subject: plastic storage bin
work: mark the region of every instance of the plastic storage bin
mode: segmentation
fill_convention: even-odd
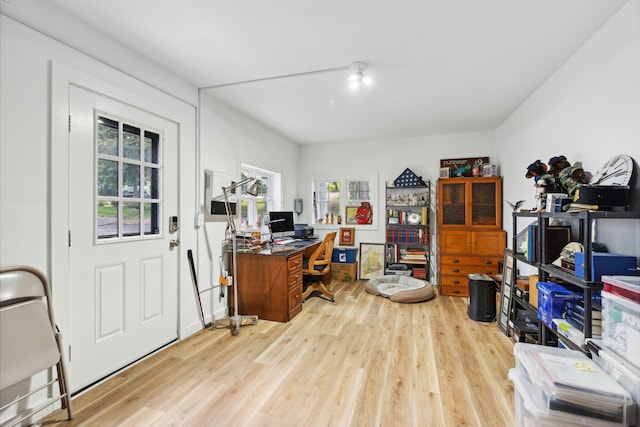
[[[337,263],[356,263],[356,257],[357,249],[355,248],[338,247],[334,247],[332,254],[332,262]]]
[[[601,349],[596,353],[592,351],[592,360],[623,387],[629,392],[632,398],[636,403],[635,408],[635,423],[631,424],[632,427],[636,427],[640,426],[640,369],[633,366],[628,362],[607,348],[603,348],[601,340],[590,339],[590,341]]]
[[[536,408],[555,416],[569,417],[575,425],[612,425],[625,426],[636,421],[634,403],[629,393],[619,384],[581,352],[558,348],[522,343],[515,343],[514,354],[516,358],[516,368],[522,369],[531,384],[529,393]],[[590,424],[585,424],[584,419],[588,420]]]
[[[636,367],[640,367],[640,304],[634,302],[606,291],[602,291],[602,337],[604,345],[618,354],[627,360]]]
[[[555,330],[553,323],[553,318],[562,318],[565,311],[565,302],[568,300],[582,300],[582,295],[573,292],[554,282],[537,282],[538,298],[538,317],[544,324]]]
[[[604,283],[604,290],[608,292],[625,298],[640,304],[640,277],[632,276],[602,276],[602,280]]]
[[[533,386],[527,375],[526,371],[521,368],[514,368],[509,371],[508,377],[514,382],[515,419],[517,427],[565,427],[586,426],[617,427],[622,424],[599,420],[574,414],[542,408],[537,405],[532,396]]]

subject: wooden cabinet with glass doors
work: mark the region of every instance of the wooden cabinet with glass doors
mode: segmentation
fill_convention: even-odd
[[[502,260],[506,243],[506,232],[502,230],[502,177],[479,177],[461,178],[441,178],[438,182],[438,210],[439,278],[440,292],[444,295],[468,296],[468,273],[478,273],[490,275],[498,274],[498,262]]]

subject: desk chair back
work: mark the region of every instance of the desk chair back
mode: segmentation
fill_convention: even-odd
[[[333,249],[335,239],[337,232],[333,232],[326,235],[322,243],[310,257],[304,262],[303,269],[303,275],[305,282],[309,281],[310,283],[303,293],[303,300],[307,299],[314,291],[319,291],[334,302],[334,296],[324,284],[324,278],[326,274],[330,274]]]

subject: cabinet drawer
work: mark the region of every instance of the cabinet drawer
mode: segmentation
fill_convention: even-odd
[[[498,274],[498,269],[497,265],[492,266],[490,265],[474,265],[452,264],[441,264],[441,273],[444,275],[464,275],[466,278],[466,275],[476,273],[482,274],[493,275]]]
[[[440,285],[457,286],[464,286],[466,289],[468,286],[468,279],[467,275],[441,275],[440,280]]]
[[[480,257],[463,256],[441,255],[440,261],[442,265],[471,265],[487,267],[498,268],[498,262],[503,260],[502,258]]]
[[[289,288],[291,288],[295,286],[302,286],[303,275],[301,269],[300,269],[290,272],[289,271],[288,280],[288,284]]]
[[[452,285],[441,283],[441,295],[458,296],[468,296],[468,284],[462,285]]]
[[[287,259],[287,265],[288,271],[292,271],[303,268],[302,267],[303,261],[302,253],[298,253],[291,256]]]
[[[296,315],[301,312],[302,308],[302,285],[289,289],[288,298],[289,316],[289,320],[293,318]]]

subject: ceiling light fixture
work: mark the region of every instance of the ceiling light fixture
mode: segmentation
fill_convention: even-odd
[[[352,90],[359,90],[363,86],[369,86],[373,83],[373,79],[369,75],[365,75],[364,72],[367,66],[367,64],[363,62],[355,62],[350,66],[349,87]]]
[[[372,80],[370,76],[364,74],[367,64],[363,62],[355,62],[349,66],[338,67],[304,72],[260,78],[242,81],[213,85],[199,88],[199,90],[205,90],[214,89],[250,83],[254,83],[271,80],[305,76],[324,73],[348,70],[350,71],[349,78],[350,87],[357,89],[363,85],[368,85],[372,84]]]

